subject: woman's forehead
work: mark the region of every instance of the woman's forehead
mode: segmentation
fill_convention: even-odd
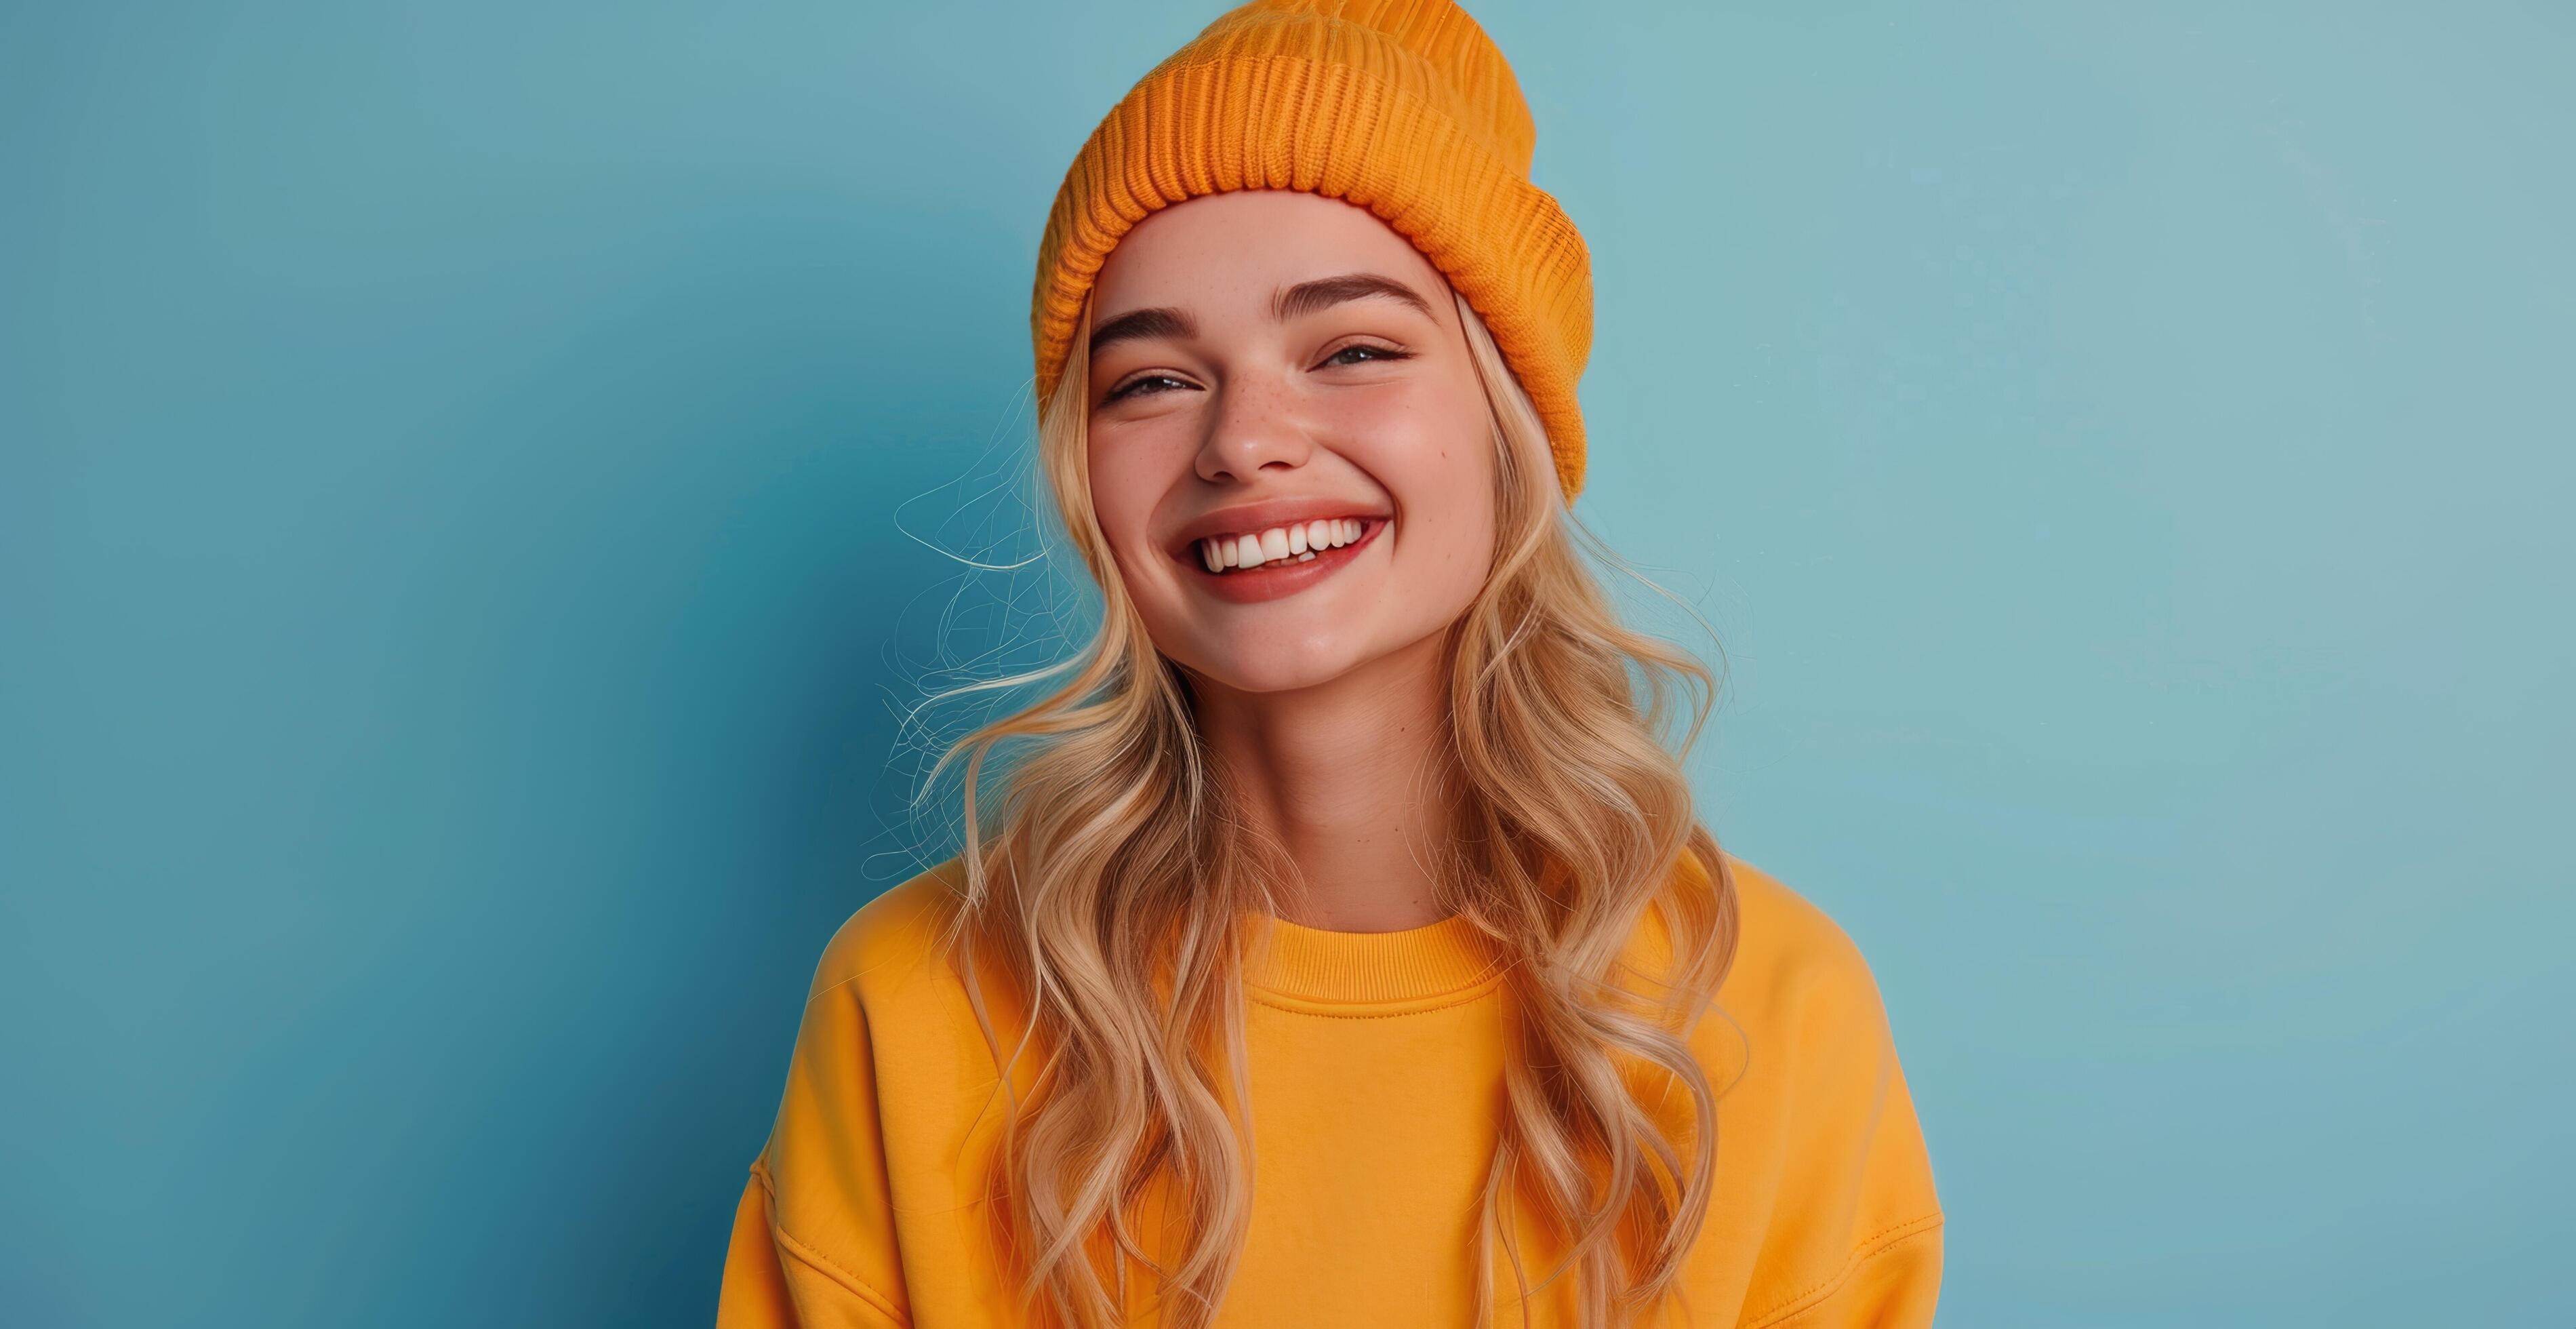
[[[1363,206],[1303,191],[1257,190],[1206,195],[1162,208],[1144,218],[1111,250],[1094,285],[1095,325],[1130,309],[1160,306],[1221,311],[1226,308],[1264,309],[1278,290],[1301,282],[1365,271],[1396,279],[1438,302],[1450,293],[1444,277],[1407,239]]]

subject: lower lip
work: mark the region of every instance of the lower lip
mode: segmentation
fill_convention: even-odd
[[[1247,569],[1231,569],[1221,573],[1208,573],[1196,542],[1190,547],[1186,565],[1209,594],[1234,603],[1259,603],[1295,594],[1338,571],[1372,543],[1387,522],[1382,518],[1362,518],[1363,531],[1351,544],[1320,551],[1311,560],[1301,560],[1294,555]]]

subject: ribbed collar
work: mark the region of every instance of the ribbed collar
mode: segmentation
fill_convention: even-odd
[[[1336,1005],[1406,1003],[1464,991],[1500,973],[1499,949],[1465,914],[1454,914],[1432,924],[1389,932],[1342,932],[1309,927],[1267,914],[1251,914],[1245,920],[1244,978],[1248,986],[1306,1001]]]

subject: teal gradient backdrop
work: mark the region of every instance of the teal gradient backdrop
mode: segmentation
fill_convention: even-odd
[[[142,3],[8,7],[0,22],[0,989],[0,1317],[24,1326],[705,1324],[733,1200],[773,1109],[805,981],[828,932],[928,843],[900,814],[897,715],[960,571],[929,536],[1027,436],[1026,283],[1044,210],[1072,150],[1124,86],[1216,12],[1217,4]],[[1718,628],[1730,692],[1694,766],[1720,840],[1830,909],[1873,959],[1906,1060],[1951,1218],[1943,1323],[1978,1328],[2576,1323],[2564,1262],[2576,1063],[2570,852],[2571,480],[2571,10],[2541,3],[1487,4],[1475,7],[1517,67],[1541,130],[1536,173],[1589,236],[1599,279],[1586,520]]]

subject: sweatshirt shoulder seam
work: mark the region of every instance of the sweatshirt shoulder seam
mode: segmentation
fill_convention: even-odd
[[[1936,1210],[1883,1229],[1860,1242],[1840,1269],[1829,1278],[1794,1295],[1786,1302],[1743,1323],[1740,1329],[1770,1329],[1807,1313],[1831,1298],[1867,1263],[1917,1236],[1942,1226],[1945,1216],[1942,1211]]]
[[[769,1200],[771,1232],[782,1250],[833,1282],[843,1287],[897,1326],[910,1326],[909,1317],[888,1298],[856,1273],[840,1265],[817,1249],[788,1233],[777,1221],[775,1183],[765,1167],[755,1163],[752,1170]]]

